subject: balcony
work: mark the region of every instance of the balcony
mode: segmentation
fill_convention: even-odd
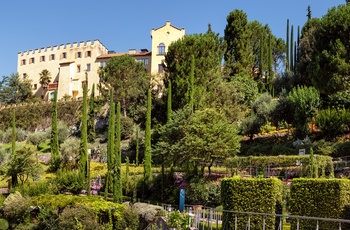
[[[54,90],[58,89],[58,83],[59,82],[55,83],[48,84],[48,90]]]

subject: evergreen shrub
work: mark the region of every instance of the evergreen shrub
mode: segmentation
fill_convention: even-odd
[[[298,179],[293,179],[290,194],[290,213],[293,215],[329,218],[342,219],[350,219],[350,180],[346,179],[329,179],[321,178],[317,179],[305,178],[296,178]],[[299,220],[299,225],[302,229],[309,230],[316,228],[316,220]],[[339,229],[339,223],[331,222],[319,221],[319,229]],[[296,220],[292,220],[291,229],[296,229]],[[350,225],[342,224],[341,229],[350,229]]]
[[[226,210],[242,212],[248,212],[269,213],[274,214],[276,213],[281,214],[282,210],[282,182],[276,178],[242,178],[235,176],[231,178],[225,178],[221,180],[221,200],[223,205],[223,209]],[[235,229],[235,215],[232,213],[224,212],[223,217],[223,229]],[[260,216],[251,216],[250,218],[251,230],[261,229],[263,218]],[[248,215],[237,215],[237,229],[245,229],[248,219]],[[265,216],[266,229],[275,229],[275,223],[279,223],[279,218]]]

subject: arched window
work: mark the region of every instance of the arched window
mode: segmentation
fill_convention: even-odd
[[[165,44],[164,43],[160,43],[158,47],[158,54],[163,55],[165,54]]]

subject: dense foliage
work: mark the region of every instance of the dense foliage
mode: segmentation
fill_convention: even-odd
[[[350,181],[347,179],[311,179],[301,178],[299,179],[293,179],[291,188],[290,211],[292,215],[322,217],[344,219],[349,219],[349,215],[350,189]],[[330,222],[325,222],[319,221],[319,229],[338,229],[338,223]],[[299,225],[303,229],[312,229],[312,223],[315,227],[316,220],[300,220]],[[350,226],[342,225],[342,229],[349,229]],[[295,228],[297,222],[292,222],[292,228]]]

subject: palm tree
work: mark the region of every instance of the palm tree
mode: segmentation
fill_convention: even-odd
[[[51,73],[46,69],[43,70],[39,73],[40,77],[39,83],[40,83],[43,89],[41,97],[44,98],[45,93],[46,95],[46,91],[48,88],[48,86],[51,81]]]

